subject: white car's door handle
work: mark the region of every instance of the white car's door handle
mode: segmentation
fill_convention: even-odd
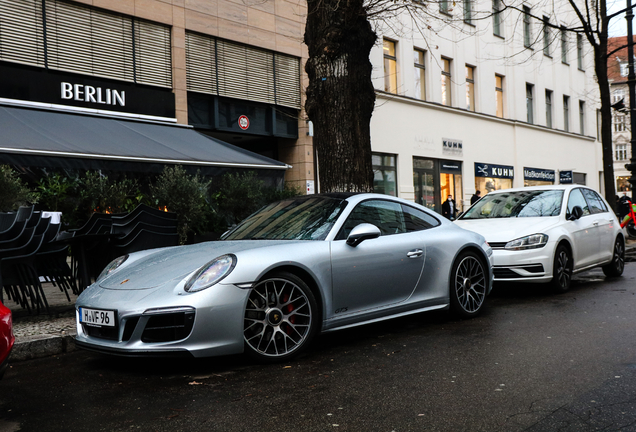
[[[595,226],[598,226],[600,224],[598,223],[600,222],[597,221],[593,222],[594,227]]]
[[[415,249],[413,250],[408,252],[407,255],[410,258],[416,258],[422,256],[423,252],[423,250],[421,249]]]

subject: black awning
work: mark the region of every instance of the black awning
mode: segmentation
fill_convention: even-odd
[[[94,169],[117,167],[122,170],[149,172],[160,171],[165,164],[177,164],[200,168],[203,173],[222,172],[232,168],[255,170],[278,170],[281,175],[289,166],[281,162],[259,155],[197,132],[188,127],[127,120],[16,107],[0,106],[0,162],[13,165],[22,165]]]

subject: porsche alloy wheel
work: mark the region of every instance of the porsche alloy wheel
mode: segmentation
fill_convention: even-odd
[[[309,344],[315,332],[318,320],[316,302],[313,294],[307,285],[298,277],[290,273],[281,272],[273,275],[261,281],[251,289],[244,315],[244,338],[247,352],[261,361],[281,361],[296,355]]]
[[[483,263],[475,253],[471,252],[465,252],[458,257],[453,267],[451,283],[451,307],[454,312],[460,316],[465,317],[471,317],[477,315],[481,310],[485,300],[488,284],[488,275]]]
[[[563,245],[559,245],[556,250],[554,261],[553,270],[552,288],[554,292],[560,293],[568,291],[570,287],[573,268],[573,262],[572,257],[568,249]]]

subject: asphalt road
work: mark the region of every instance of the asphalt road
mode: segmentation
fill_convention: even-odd
[[[241,356],[183,362],[114,358],[79,351],[64,355],[12,364],[0,386],[0,431],[147,431],[499,431],[636,431],[636,282],[636,263],[628,263],[623,278],[606,281],[599,270],[578,277],[570,292],[555,297],[538,286],[511,285],[497,287],[481,317],[468,321],[454,320],[445,313],[423,314],[320,336],[312,350],[296,361],[278,365],[256,365]]]

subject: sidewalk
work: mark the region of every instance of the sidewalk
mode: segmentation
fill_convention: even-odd
[[[13,317],[13,330],[16,340],[10,359],[14,361],[24,360],[48,356],[74,350],[74,338],[76,332],[74,304],[77,297],[69,292],[70,303],[64,293],[49,283],[45,283],[43,287],[49,306],[50,314],[43,311],[39,314],[29,314],[27,310],[22,308],[12,300],[4,298],[5,306],[11,309]]]
[[[42,285],[50,307],[50,313],[43,312],[38,315],[29,315],[28,312],[12,301],[5,298],[5,305],[11,309],[13,314],[13,329],[16,340],[11,356],[11,361],[16,361],[32,359],[69,352],[75,349],[74,338],[76,334],[75,313],[74,305],[77,297],[70,293],[71,301],[67,300],[65,294],[51,284]],[[626,248],[626,261],[636,261],[636,240],[628,240]]]

